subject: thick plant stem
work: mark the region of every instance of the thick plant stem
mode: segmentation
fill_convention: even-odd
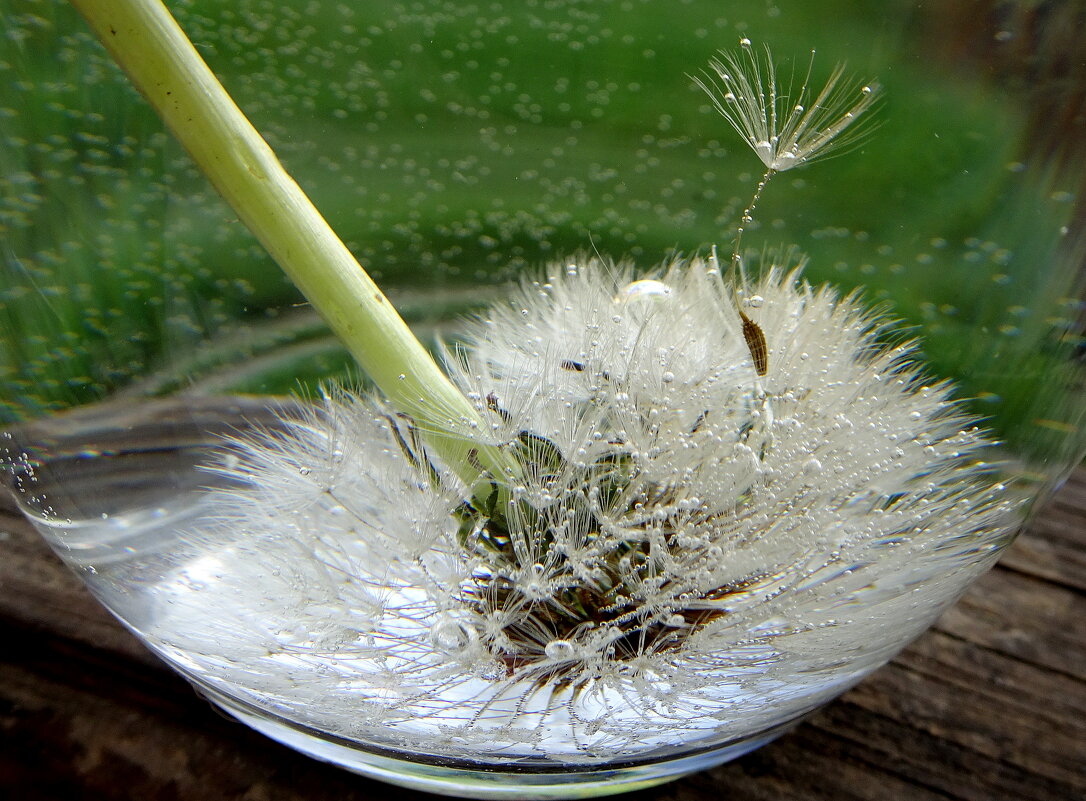
[[[408,328],[391,304],[333,231],[221,85],[160,0],[70,0],[224,198],[350,350],[357,361],[396,408],[410,417],[438,455],[471,486],[482,472],[504,478],[517,469],[510,456],[496,448],[473,443],[468,434],[483,424],[478,411],[452,384]]]

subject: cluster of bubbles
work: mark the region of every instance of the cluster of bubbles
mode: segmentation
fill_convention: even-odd
[[[170,6],[198,48],[367,269],[386,287],[424,287],[435,302],[452,286],[499,282],[552,258],[592,248],[652,265],[676,250],[687,252],[729,240],[756,178],[756,162],[684,76],[753,29],[772,30],[778,53],[802,54],[810,45],[804,9],[747,8],[741,18],[700,0],[661,5],[643,0],[612,0],[588,6],[567,0],[465,3],[419,0],[363,8],[352,4],[250,0],[226,5],[190,0]],[[9,47],[0,58],[0,228],[5,242],[0,264],[0,419],[9,420],[108,396],[146,373],[183,361],[200,343],[245,341],[216,361],[249,359],[253,340],[235,334],[252,328],[267,348],[284,344],[280,312],[302,300],[205,182],[70,9],[60,4],[36,1],[6,16]],[[1052,331],[1024,326],[1022,308],[1044,307],[1043,319],[1074,320],[1078,310],[1028,298],[1036,249],[1016,235],[994,243],[995,232],[945,231],[954,209],[933,205],[929,185],[914,187],[916,143],[929,141],[922,108],[879,131],[880,166],[862,164],[863,180],[835,179],[833,164],[821,165],[817,182],[799,176],[764,197],[754,223],[767,245],[796,244],[812,254],[810,278],[864,287],[908,320],[948,331],[937,367],[948,375],[968,372],[967,354],[952,352],[965,336],[945,309],[1035,350]],[[1000,105],[977,103],[959,130],[944,124],[931,181],[971,180],[977,189],[995,173],[1025,181],[1023,169],[992,160],[1015,136]],[[985,308],[963,308],[962,285],[984,284]],[[945,121],[959,111],[936,99],[927,111]],[[822,45],[815,70],[833,68],[833,45]],[[288,391],[297,385],[292,375],[262,391]],[[876,221],[868,213],[875,203],[890,204]],[[338,370],[342,356],[320,366]],[[867,153],[840,162],[865,162]]]
[[[723,146],[668,134],[670,115],[646,121],[643,115],[673,89],[655,79],[659,60],[644,29],[656,13],[644,1],[607,4],[629,15],[607,24],[608,11],[569,3],[469,4],[414,2],[364,10],[348,4],[243,2],[225,7],[189,1],[171,7],[202,53],[367,267],[387,284],[484,282],[589,242],[617,252],[666,251],[697,221],[709,224],[695,241],[711,239],[730,214],[717,198],[719,173],[706,162],[723,154]],[[239,317],[298,302],[298,296],[193,168],[70,8],[38,2],[9,17],[8,38],[16,44],[0,61],[4,154],[0,158],[0,221],[5,237],[0,313],[6,344],[2,376],[5,419],[103,397],[202,341],[230,330]],[[543,70],[524,54],[540,52],[563,69]],[[713,14],[708,23],[724,37],[732,23]],[[702,161],[693,175],[679,162]],[[666,69],[681,80],[684,63]]]

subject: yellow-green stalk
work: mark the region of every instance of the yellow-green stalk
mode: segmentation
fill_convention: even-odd
[[[511,457],[496,448],[475,444],[465,435],[483,422],[474,407],[450,382],[374,282],[341,241],[221,85],[160,0],[70,0],[222,196],[350,350],[357,361],[396,408],[411,416],[436,453],[470,485],[477,479],[481,468],[501,478],[517,471]]]

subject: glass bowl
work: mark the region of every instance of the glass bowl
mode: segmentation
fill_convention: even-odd
[[[889,538],[832,558],[784,591],[757,598],[745,610],[739,597],[724,629],[731,645],[685,664],[681,649],[671,661],[672,675],[649,671],[571,687],[472,670],[458,657],[473,646],[471,629],[426,608],[424,591],[389,582],[383,627],[348,585],[383,574],[333,528],[318,544],[258,536],[223,525],[220,493],[247,492],[242,482],[214,472],[228,439],[280,431],[300,416],[305,404],[273,398],[235,397],[104,404],[7,431],[3,451],[17,503],[50,545],[119,620],[215,705],[260,732],[316,758],[395,784],[437,793],[484,798],[590,797],[646,787],[735,758],[773,739],[884,663],[922,631],[993,561],[1015,533],[1012,528],[944,534],[937,538]],[[676,689],[681,670],[697,671],[698,680]],[[373,636],[402,640],[374,648]]]
[[[500,443],[565,467],[577,458],[560,440],[607,403],[617,412],[584,438],[586,490],[569,526],[609,521],[591,506],[618,497],[607,478],[679,441],[671,456],[727,504],[649,490],[628,505],[643,540],[603,554],[570,586],[548,550],[519,552],[506,527],[461,525],[495,515],[421,455],[414,421],[327,387],[361,383],[345,350],[217,198],[66,5],[10,14],[12,54],[0,62],[0,113],[8,143],[1,156],[0,467],[24,514],[110,611],[212,702],[254,728],[311,756],[402,786],[475,798],[577,798],[638,789],[726,761],[765,743],[878,668],[924,630],[990,565],[1084,454],[1083,269],[1086,259],[1081,12],[1064,4],[937,2],[719,4],[716,0],[457,4],[190,3],[176,8],[180,22],[294,175],[428,344],[462,330],[452,319],[506,294],[500,284],[521,281],[520,295],[473,330],[479,369],[449,360]],[[820,87],[841,61],[870,89],[881,85],[876,130],[840,157],[758,182],[770,142],[744,142],[692,80],[712,81],[709,58],[768,44],[781,59],[778,78]],[[726,544],[690,542],[697,559],[668,566],[670,581],[701,589],[663,598],[648,619],[624,611],[667,561],[653,535],[667,522],[666,553],[698,514],[723,516],[729,503],[737,521]],[[749,274],[727,290],[703,277],[743,228],[734,261]],[[538,469],[516,514],[528,526],[560,471]],[[756,476],[782,493],[755,521]],[[728,350],[723,362],[702,346],[717,325]],[[538,542],[558,543],[570,528],[554,517]],[[577,266],[591,263],[606,280],[580,282]],[[578,554],[567,536],[562,564],[575,574]],[[696,345],[675,344],[694,324]],[[616,351],[601,358],[599,330]],[[540,614],[547,592],[563,600]]]

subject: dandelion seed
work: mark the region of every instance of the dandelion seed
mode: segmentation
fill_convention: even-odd
[[[743,336],[754,362],[756,373],[760,376],[766,375],[768,368],[768,351],[766,339],[762,329],[740,310]]]
[[[809,82],[814,53],[801,86],[795,96],[791,97],[791,86],[783,90],[777,85],[776,70],[768,46],[764,50],[764,58],[760,59],[748,38],[739,41],[744,56],[721,51],[721,57],[709,60],[716,77],[707,72],[704,79],[691,75],[695,83],[708,94],[717,110],[744,139],[767,168],[741,216],[736,232],[730,265],[732,286],[740,285],[742,239],[746,228],[754,222],[754,213],[762,193],[775,174],[810,162],[858,140],[864,130],[855,123],[876,101],[878,84],[859,85],[855,81],[843,80],[843,67],[839,64],[824,87],[814,100],[810,100]],[[759,376],[764,376],[768,369],[768,350],[765,333],[739,308],[744,337]]]
[[[760,56],[745,39],[741,54],[722,52],[710,61],[711,72],[706,72],[703,77],[691,76],[695,83],[707,93],[716,109],[751,147],[769,171],[778,172],[798,167],[856,143],[865,131],[860,118],[876,103],[880,88],[874,83],[864,85],[844,77],[844,66],[837,66],[820,92],[811,100],[810,77],[811,63],[798,90],[777,84],[777,71],[767,46]]]

